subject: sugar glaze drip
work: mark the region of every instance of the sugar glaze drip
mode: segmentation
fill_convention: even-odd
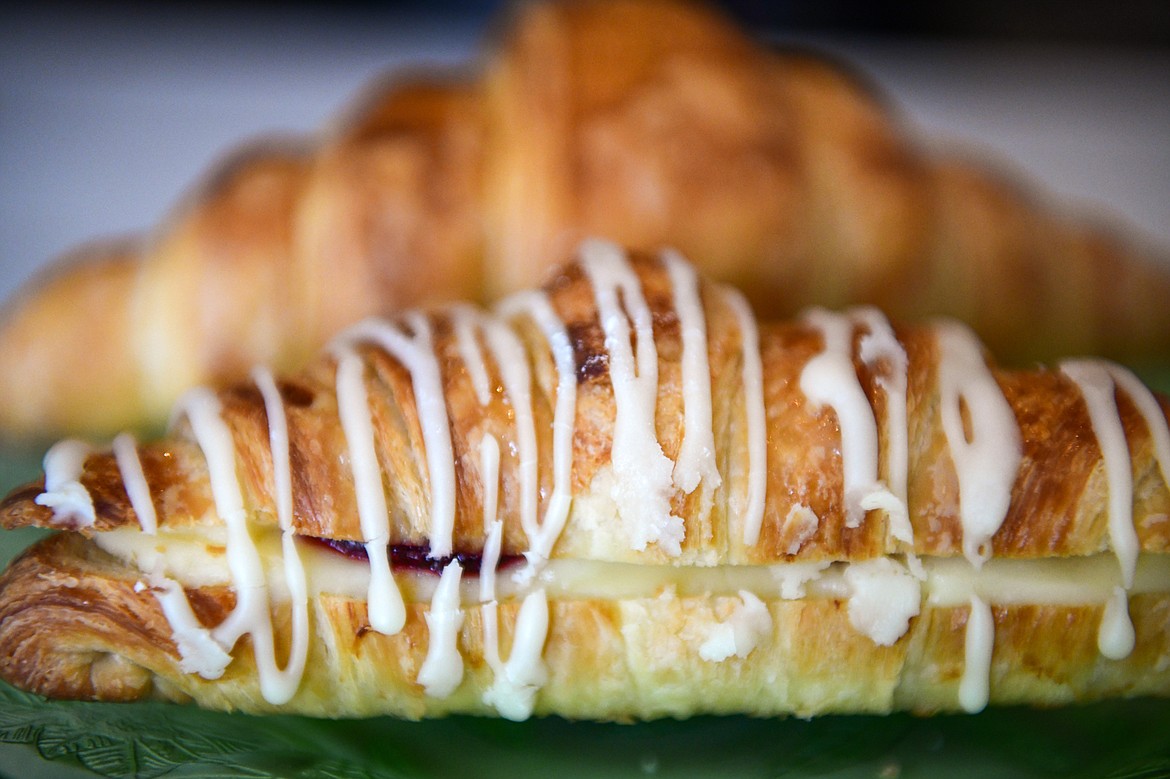
[[[272,678],[268,684],[277,690],[277,697],[287,701],[296,693],[303,675],[307,658],[309,641],[308,587],[304,566],[297,546],[293,523],[293,499],[288,421],[282,397],[273,376],[267,368],[259,367],[252,372],[252,377],[263,398],[269,427],[269,441],[273,467],[272,471],[278,522],[281,532],[281,548],[284,577],[291,605],[292,640],[285,669],[261,671]]]
[[[711,494],[722,482],[715,459],[710,370],[707,353],[708,347],[706,320],[699,294],[698,277],[693,267],[672,251],[665,251],[661,257],[670,277],[682,344],[682,391],[684,406],[684,436],[674,467],[672,477],[675,486],[688,495],[702,482],[707,489],[704,514],[712,498]]]
[[[285,573],[294,605],[294,639],[290,658],[284,670],[277,667],[269,592],[260,555],[249,530],[246,511],[236,469],[235,449],[231,431],[222,419],[220,401],[208,388],[190,390],[177,404],[175,418],[186,418],[196,441],[206,457],[216,511],[228,528],[227,558],[237,600],[234,608],[224,620],[209,632],[215,643],[228,652],[246,634],[251,636],[263,697],[269,702],[279,704],[289,701],[300,687],[307,648],[307,616],[296,614],[308,604],[303,571],[295,551],[291,558],[285,554]],[[286,546],[291,545],[291,515]]]
[[[397,323],[381,320],[367,320],[354,326],[342,334],[334,344],[334,350],[362,343],[372,343],[400,362],[409,372],[422,431],[430,487],[431,553],[435,558],[451,555],[455,508],[455,487],[454,458],[442,379],[437,356],[435,352],[430,322],[420,311],[407,312],[404,318],[412,332],[408,335]],[[364,413],[369,416],[368,404],[361,404],[366,407]]]
[[[960,517],[964,555],[977,567],[991,555],[990,541],[1005,519],[1022,457],[1022,445],[1019,429],[1012,410],[985,361],[981,344],[967,327],[954,322],[942,322],[937,324],[937,338],[940,354],[939,372],[940,416],[959,484]],[[964,407],[969,418],[965,421],[963,415]]]
[[[737,322],[741,341],[740,351],[742,363],[741,376],[747,444],[748,470],[746,492],[736,513],[743,517],[743,543],[749,547],[758,543],[766,503],[767,461],[766,418],[762,362],[757,322],[747,301],[739,291],[730,287],[721,288],[725,303],[730,307]]]
[[[532,568],[539,568],[542,561],[547,561],[556,542],[564,528],[571,508],[572,449],[575,426],[577,385],[573,347],[564,324],[554,310],[546,294],[538,291],[527,291],[506,299],[497,306],[498,315],[507,320],[523,314],[529,316],[541,332],[552,353],[557,379],[552,426],[553,442],[553,489],[548,499],[546,510],[539,527],[524,527],[531,545],[527,555]]]
[[[393,635],[402,630],[406,617],[405,603],[391,573],[388,549],[390,538],[387,509],[380,470],[374,446],[374,435],[364,380],[364,364],[359,356],[349,348],[337,352],[336,384],[339,416],[349,451],[350,465],[354,481],[359,521],[370,567],[370,581],[367,603],[368,614],[372,628],[384,634]]]
[[[1098,637],[1098,644],[1102,654],[1113,659],[1123,659],[1131,653],[1134,645],[1134,629],[1128,611],[1128,591],[1132,588],[1140,544],[1134,523],[1132,462],[1116,399],[1116,390],[1121,389],[1138,409],[1154,441],[1156,458],[1164,481],[1170,471],[1170,430],[1154,396],[1131,372],[1115,364],[1100,360],[1081,359],[1064,361],[1060,366],[1061,372],[1078,386],[1089,414],[1092,428],[1101,449],[1108,488],[1108,521],[1110,544],[1118,561],[1122,583],[1106,603]]]
[[[581,266],[592,287],[606,349],[615,409],[611,451],[612,486],[610,494],[632,549],[642,551],[654,543],[670,556],[679,557],[685,534],[684,522],[671,509],[674,464],[666,457],[657,438],[655,418],[658,388],[658,359],[653,330],[652,315],[643,295],[640,282],[621,249],[612,244],[595,240],[584,243],[580,251]]]
[[[112,450],[133,509],[143,532],[149,535],[157,535],[157,515],[139,456],[135,439],[131,433],[122,433],[112,441]]]
[[[890,500],[865,503],[864,508],[882,508],[887,512],[891,536],[909,545],[913,545],[913,534],[908,511],[909,434],[908,425],[908,357],[885,316],[877,308],[859,307],[850,312],[851,319],[868,330],[859,341],[859,357],[870,369],[877,371],[876,383],[886,394],[885,434],[887,442],[886,479]],[[880,497],[886,493],[876,493]]]
[[[93,526],[96,517],[92,496],[80,482],[85,460],[93,449],[86,442],[75,439],[65,439],[52,446],[44,456],[43,467],[45,478],[45,490],[34,499],[37,504],[53,509],[53,522],[63,527],[77,528]]]
[[[807,363],[800,377],[800,387],[815,408],[826,404],[833,408],[837,416],[842,442],[842,459],[847,528],[859,527],[867,509],[886,508],[894,519],[894,536],[911,542],[903,485],[901,497],[894,493],[879,479],[879,449],[878,426],[874,411],[861,385],[853,363],[854,325],[860,315],[830,313],[822,309],[814,309],[805,315],[806,322],[822,332],[825,349]],[[898,473],[905,473],[905,428],[890,424],[890,439],[894,448],[888,460],[899,464]],[[878,339],[890,329],[870,314],[868,318],[872,329],[870,335]],[[901,398],[890,398],[895,403],[900,400],[903,413],[905,408],[904,356],[903,374],[889,382],[896,388],[903,388]],[[897,353],[900,348],[894,340],[894,346],[878,350],[874,357]]]
[[[485,659],[494,676],[493,684],[483,699],[509,720],[525,719],[531,714],[537,690],[544,677],[544,669],[531,667],[533,657],[538,663],[547,634],[548,611],[541,615],[530,608],[524,613],[525,625],[517,625],[517,640],[540,644],[536,648],[515,643],[508,664],[499,657],[498,604],[495,598],[495,582],[502,541],[502,524],[498,518],[500,463],[499,443],[492,434],[484,434],[480,445],[485,541],[480,583],[481,611],[484,627]],[[459,306],[452,314],[461,358],[474,383],[487,387],[487,362],[476,336],[478,331],[484,334],[498,371],[503,372],[505,388],[514,408],[517,433],[520,437],[521,516],[522,525],[531,541],[547,539],[536,522],[536,443],[527,359],[517,338],[500,322],[468,306]],[[428,684],[427,693],[441,697],[453,692],[457,684],[453,672],[449,675],[455,683],[436,689]],[[490,403],[490,394],[476,391],[481,407]],[[424,672],[434,660],[432,643],[423,667]],[[530,566],[548,556],[539,554],[529,558]],[[532,629],[533,619],[546,625],[544,630]],[[426,685],[427,681],[421,671],[418,680]],[[526,459],[531,461],[531,468],[525,468]],[[449,645],[458,653],[452,638]]]

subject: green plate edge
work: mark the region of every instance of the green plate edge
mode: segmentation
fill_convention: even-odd
[[[392,719],[326,720],[287,716],[262,717],[206,711],[194,707],[155,703],[118,704],[50,701],[0,682],[0,777],[65,777],[69,776],[288,779],[415,779],[473,774],[482,779],[538,775],[572,777],[878,777],[884,779],[923,777],[1070,777],[1132,779],[1170,776],[1170,699],[1119,700],[1044,710],[1019,707],[991,709],[976,715],[826,716],[810,720],[703,717],[626,725],[572,722],[548,717],[517,724],[490,718],[458,717],[414,723]],[[0,447],[0,487],[4,492],[38,475],[43,447]],[[46,531],[0,531],[0,566],[5,564]],[[1140,376],[1157,389],[1170,392],[1170,363],[1136,368]]]

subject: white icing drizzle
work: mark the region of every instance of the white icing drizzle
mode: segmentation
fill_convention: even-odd
[[[735,512],[743,517],[744,529],[743,541],[746,546],[758,543],[765,507],[767,480],[767,433],[762,364],[757,323],[749,305],[741,293],[731,287],[722,287],[724,298],[736,318],[741,337],[742,367],[742,381],[747,439],[748,479],[745,499]]]
[[[430,323],[421,312],[413,311],[404,316],[412,332],[409,336],[395,323],[374,319],[358,323],[340,337],[337,346],[361,342],[374,343],[400,362],[410,373],[414,397],[423,437],[430,489],[431,507],[430,557],[435,560],[451,555],[455,509],[455,466],[445,397],[438,359],[434,349]],[[364,413],[369,416],[367,405]]]
[[[847,314],[835,314],[822,309],[813,309],[805,315],[805,320],[823,334],[824,350],[807,362],[800,378],[800,386],[814,410],[826,404],[836,411],[841,440],[846,526],[854,529],[860,525],[869,506],[897,504],[897,499],[878,479],[879,441],[875,414],[861,385],[853,363],[853,318]]]
[[[486,662],[497,681],[505,676],[505,669],[499,655],[498,640],[498,604],[496,600],[496,576],[502,541],[502,522],[497,518],[499,465],[499,448],[495,438],[489,434],[482,439],[480,448],[484,485],[483,508],[483,521],[485,533],[479,580],[484,652]],[[529,712],[513,711],[513,719],[526,719]],[[484,698],[485,703],[493,703],[486,692]]]
[[[681,367],[684,410],[684,435],[676,460],[673,473],[674,485],[689,495],[702,482],[708,487],[708,495],[720,486],[721,479],[716,462],[712,413],[711,381],[708,354],[706,319],[699,293],[698,277],[693,267],[673,251],[665,251],[661,257],[671,280],[674,305],[679,322],[682,350]]]
[[[549,606],[545,590],[540,588],[528,594],[523,601],[515,622],[511,652],[506,664],[499,661],[497,648],[494,667],[496,673],[492,687],[484,694],[484,701],[495,708],[505,718],[517,721],[527,719],[533,712],[536,692],[547,682],[548,672],[543,660],[543,649],[549,627]]]
[[[500,452],[498,440],[491,433],[485,433],[480,443],[481,470],[483,485],[482,507],[483,513],[483,525],[485,537],[490,537],[492,530],[500,522],[497,518],[498,510]],[[495,596],[485,596],[485,600]]]
[[[863,325],[868,331],[859,341],[859,355],[863,362],[872,369],[876,369],[884,362],[889,370],[877,373],[876,380],[886,395],[885,431],[887,452],[886,459],[886,482],[888,490],[871,497],[871,502],[863,502],[862,508],[880,508],[886,510],[891,537],[908,544],[913,544],[913,532],[908,510],[909,439],[908,420],[908,357],[905,350],[897,339],[889,322],[879,310],[871,307],[859,307],[851,312],[853,319]],[[888,494],[889,500],[882,499]]]
[[[525,600],[516,621],[512,651],[506,664],[499,656],[498,612],[495,585],[502,540],[502,522],[497,519],[500,457],[498,441],[489,433],[481,439],[480,449],[483,479],[483,522],[486,535],[480,572],[480,594],[485,660],[493,672],[493,683],[482,699],[507,719],[526,720],[533,710],[536,693],[547,677],[541,658],[549,620],[547,596],[542,588],[530,594]],[[464,313],[467,328],[478,326],[484,329],[488,344],[504,377],[505,388],[515,410],[521,447],[521,489],[533,499],[526,510],[522,502],[522,524],[530,540],[530,568],[548,557],[566,518],[570,502],[564,499],[550,506],[541,525],[535,524],[536,462],[535,433],[526,356],[517,338],[501,323],[478,314]],[[441,697],[450,694],[458,685],[451,656],[454,638],[448,638],[443,659],[434,661],[434,666],[449,669],[439,679],[419,677],[419,681],[428,685],[428,694]],[[483,368],[482,352],[469,337],[462,351],[463,359],[477,364],[473,372]],[[575,379],[571,367],[567,374],[574,382],[569,404],[557,403],[553,419],[565,409],[575,413]],[[548,319],[552,309],[541,311],[544,332],[556,331]],[[523,468],[526,452],[532,463],[529,480],[525,480]],[[441,640],[427,615],[433,643]],[[557,359],[558,371],[564,377],[563,361]],[[541,310],[540,302],[532,301],[532,310]],[[442,621],[436,626],[447,630],[449,621]],[[437,590],[431,611],[435,609],[440,595]],[[459,679],[462,674],[462,661],[459,657]],[[566,334],[563,344],[571,349]],[[480,395],[481,403],[486,404],[487,397]],[[529,438],[527,451],[523,442]]]
[[[1113,366],[1099,360],[1069,360],[1060,364],[1061,372],[1078,386],[1089,413],[1091,425],[1101,450],[1108,488],[1107,510],[1110,544],[1118,561],[1122,579],[1121,596],[1115,595],[1106,604],[1098,635],[1099,649],[1104,656],[1117,659],[1127,656],[1133,645],[1133,629],[1128,612],[1128,603],[1125,592],[1132,587],[1139,549],[1139,542],[1132,513],[1133,497],[1132,463],[1115,396],[1115,377]]]
[[[552,426],[553,436],[553,489],[548,499],[544,516],[538,528],[525,528],[529,538],[529,570],[549,559],[556,541],[562,532],[572,504],[571,484],[577,389],[574,351],[566,327],[554,310],[546,294],[542,292],[529,291],[515,295],[501,302],[497,309],[502,316],[510,317],[526,312],[541,331],[550,348],[557,374],[556,396]]]
[[[459,586],[462,570],[458,561],[452,561],[444,567],[425,618],[428,628],[429,636],[426,656],[417,676],[418,683],[423,685],[427,695],[440,698],[449,696],[462,681],[464,668],[463,659],[458,647],[458,635],[463,623],[463,613],[460,607],[460,593]]]
[[[981,567],[992,554],[991,539],[1001,526],[1010,506],[1011,493],[1023,455],[1021,435],[1011,407],[985,361],[980,343],[967,327],[955,322],[942,322],[936,328],[940,357],[939,369],[940,416],[959,484],[960,522],[962,527],[964,555],[975,568]],[[994,623],[989,605],[972,593],[965,637],[965,666],[959,689],[959,705],[968,712],[982,711],[988,701],[991,658],[994,641]],[[964,406],[968,415],[969,433],[963,417]]]
[[[176,414],[186,415],[192,432],[205,457],[217,512],[227,527],[228,535],[226,556],[237,600],[232,613],[210,632],[215,641],[226,650],[234,646],[242,635],[250,633],[260,679],[261,691],[266,700],[276,704],[284,703],[295,693],[300,677],[294,661],[283,674],[277,669],[267,582],[258,550],[250,534],[244,502],[236,470],[234,441],[230,430],[221,417],[221,405],[214,393],[205,387],[188,391],[176,407]]]
[[[1104,363],[1114,381],[1126,394],[1134,404],[1143,418],[1154,442],[1155,454],[1164,482],[1170,487],[1170,427],[1158,401],[1152,392],[1130,371],[1122,366],[1110,363]]]
[[[479,310],[469,304],[455,304],[449,309],[451,323],[456,337],[457,347],[472,384],[478,402],[481,407],[486,406],[490,403],[491,395],[490,381],[480,346],[475,331],[481,317]]]
[[[831,566],[831,561],[808,561],[769,566],[769,574],[779,587],[779,596],[785,600],[798,600],[806,596],[806,585],[817,580],[825,570]]]
[[[601,241],[586,241],[580,251],[581,266],[592,283],[600,324],[604,333],[615,408],[611,450],[612,482],[611,495],[633,549],[641,551],[653,542],[671,556],[679,556],[685,533],[684,521],[671,512],[674,464],[665,456],[657,439],[655,417],[658,386],[657,350],[654,342],[651,312],[643,297],[640,282],[624,254],[617,246]],[[631,322],[636,344],[631,346]]]
[[[985,361],[980,343],[967,327],[955,322],[941,322],[936,329],[940,355],[939,369],[940,416],[959,484],[960,520],[963,532],[964,555],[977,567],[991,556],[991,539],[1003,522],[1009,508],[1012,490],[1022,458],[1022,442],[1014,413]],[[961,409],[965,405],[969,415],[970,439],[967,434]]]
[[[1152,392],[1130,371],[1119,365],[1103,362],[1115,384],[1123,390],[1141,414],[1153,440],[1156,458],[1164,482],[1170,487],[1170,427],[1159,403]],[[1135,641],[1135,631],[1129,614],[1126,588],[1119,587],[1114,590],[1114,597],[1106,603],[1099,635],[1099,645],[1103,655],[1112,659],[1122,659],[1132,652]]]
[[[180,655],[180,669],[185,673],[196,673],[205,679],[212,680],[220,678],[233,658],[213,636],[210,630],[203,626],[193,611],[184,590],[178,583],[157,572],[150,576],[149,583],[152,593],[160,605],[172,631],[172,638]]]
[[[700,658],[709,662],[721,662],[732,656],[742,659],[748,657],[751,653],[773,630],[773,620],[765,603],[752,593],[746,590],[739,590],[740,601],[727,619],[712,626],[705,640],[698,651]]]
[[[1100,446],[1109,490],[1108,503],[1108,521],[1111,545],[1117,557],[1122,572],[1123,584],[1126,588],[1131,587],[1138,550],[1138,540],[1132,514],[1133,486],[1129,450],[1116,403],[1114,383],[1109,370],[1097,361],[1066,361],[1060,365],[1061,371],[1077,385],[1087,406],[1092,428]]]
[[[389,635],[397,634],[405,624],[406,612],[401,594],[393,578],[388,551],[390,536],[387,508],[381,474],[374,445],[374,433],[364,380],[364,364],[359,355],[346,347],[337,351],[336,387],[338,410],[349,453],[361,529],[370,569],[370,583],[367,601],[370,624],[374,630]]]
[[[35,503],[53,509],[53,523],[73,528],[91,527],[96,519],[92,497],[80,481],[85,461],[93,449],[88,443],[75,439],[65,439],[53,445],[44,456],[43,463],[45,490],[35,498]]]
[[[1123,586],[1116,586],[1111,597],[1106,601],[1098,634],[1098,647],[1101,654],[1110,659],[1119,660],[1128,657],[1134,649],[1136,637],[1134,627],[1128,609],[1128,592]]]
[[[912,618],[921,612],[921,582],[905,567],[889,557],[880,557],[851,564],[845,569],[844,578],[850,589],[848,604],[848,617],[852,626],[880,646],[891,646],[907,632]]]
[[[304,674],[309,644],[308,589],[305,570],[296,543],[293,522],[293,502],[290,449],[287,417],[282,397],[271,373],[267,368],[259,367],[252,372],[252,377],[263,398],[269,430],[269,439],[278,522],[282,536],[282,562],[285,582],[291,603],[291,640],[289,654],[284,670],[277,672],[273,669],[275,662],[261,665],[261,672],[270,678],[261,685],[268,690],[276,690],[275,699],[269,698],[269,702],[275,703],[289,700],[296,693]]]
[[[960,682],[958,695],[960,707],[968,713],[977,713],[985,708],[989,700],[990,673],[994,643],[994,621],[990,606],[977,595],[972,594],[970,601],[970,608],[966,625],[965,644],[965,665]]]
[[[521,497],[521,525],[532,542],[545,540],[538,519],[539,477],[539,462],[531,386],[531,380],[526,351],[516,335],[498,319],[483,316],[480,324],[502,379],[512,409],[516,431]],[[556,538],[548,539],[548,549],[542,548],[532,550],[539,559],[546,560]]]
[[[157,534],[157,516],[134,437],[128,433],[121,433],[113,439],[112,448],[121,478],[142,531],[150,535]]]
[[[480,571],[480,601],[485,606],[491,606],[494,620],[497,570],[502,544],[502,521],[496,518],[486,531]],[[485,643],[495,643],[495,635],[493,631],[492,642],[488,642],[485,636]]]

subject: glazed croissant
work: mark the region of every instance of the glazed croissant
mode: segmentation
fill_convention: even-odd
[[[624,720],[730,712],[757,714],[978,710],[990,703],[1052,704],[1106,697],[1170,693],[1170,437],[1166,403],[1113,363],[1079,359],[1052,371],[1009,372],[992,366],[969,328],[944,320],[923,328],[894,326],[875,309],[811,310],[793,322],[758,323],[738,291],[706,282],[676,253],[628,256],[614,244],[590,241],[545,289],[509,296],[492,313],[466,304],[358,323],[301,374],[276,380],[265,370],[233,389],[194,389],[177,405],[168,437],[141,445],[120,435],[107,450],[69,439],[49,450],[44,481],[11,493],[0,510],[5,527],[35,524],[65,530],[30,549],[0,578],[0,677],[50,696],[124,700],[159,697],[217,708],[339,717],[392,714],[415,719],[453,712]]]
[[[1008,361],[1084,352],[1126,358],[1165,354],[1170,344],[1170,272],[1144,248],[1042,203],[984,166],[927,155],[889,107],[852,73],[811,55],[766,49],[710,9],[680,3],[609,1],[520,4],[473,73],[400,77],[377,84],[319,138],[251,144],[227,160],[150,235],[138,241],[83,248],[12,300],[0,331],[0,432],[11,438],[57,431],[112,432],[162,418],[180,393],[194,384],[242,379],[257,361],[288,369],[300,365],[335,331],[370,315],[438,300],[491,299],[544,281],[546,272],[585,236],[600,235],[634,247],[675,246],[715,278],[740,286],[767,316],[790,316],[808,305],[872,304],[907,320],[943,313],[963,319]]]

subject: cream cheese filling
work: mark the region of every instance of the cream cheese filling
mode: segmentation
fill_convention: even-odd
[[[519,581],[518,569],[502,569],[495,581],[495,598],[501,601],[522,597],[536,585],[545,589],[550,599],[627,600],[656,597],[668,588],[683,597],[736,595],[745,590],[766,601],[825,598],[846,600],[889,583],[880,571],[863,578],[855,575],[867,562],[801,562],[764,565],[676,566],[575,559],[550,559],[532,583]],[[993,605],[1106,605],[1122,582],[1114,555],[1103,553],[1084,557],[1025,559],[994,557],[977,569],[961,557],[919,557],[921,605],[944,609],[969,604],[972,594]],[[229,586],[232,582],[222,539],[193,532],[162,532],[152,537],[133,527],[96,534],[93,539],[100,548],[145,575],[158,569],[185,587]],[[369,564],[298,538],[310,595],[334,595],[365,600],[369,587]],[[254,537],[274,602],[287,600],[280,533],[256,532]],[[1137,558],[1131,595],[1170,591],[1170,555],[1143,553]],[[429,572],[396,567],[394,576],[406,602],[430,602],[441,577]],[[460,601],[465,605],[481,602],[479,577],[465,574],[460,583]],[[902,555],[879,558],[909,570]]]

